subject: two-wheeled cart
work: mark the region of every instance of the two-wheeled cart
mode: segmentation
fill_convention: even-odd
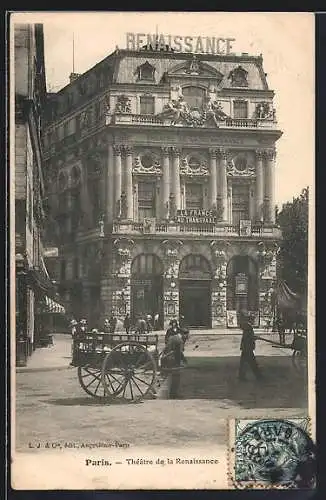
[[[119,399],[131,402],[135,402],[143,399],[154,391],[158,367],[158,335],[132,333],[128,334],[93,332],[76,335],[73,341],[73,356],[72,365],[77,367],[79,383],[86,393],[100,400],[108,400]]]

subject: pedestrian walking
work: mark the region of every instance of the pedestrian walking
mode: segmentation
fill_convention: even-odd
[[[72,319],[70,323],[71,334],[72,338],[71,351],[72,360],[70,364],[72,366],[74,366],[76,355],[76,348],[77,336],[77,332],[78,322],[74,319]]]
[[[277,319],[277,329],[279,336],[279,340],[280,344],[284,345],[285,343],[285,324],[281,316],[280,315]]]
[[[167,372],[170,378],[169,387],[169,397],[172,399],[179,397],[180,377],[180,368],[183,357],[183,342],[181,332],[177,320],[173,320],[166,332],[165,339],[165,347],[162,354],[161,363],[161,368]]]
[[[239,373],[239,380],[246,380],[246,376],[247,366],[251,369],[257,380],[262,380],[262,375],[257,363],[254,352],[255,350],[255,338],[254,331],[252,325],[251,318],[247,315],[242,315],[241,322],[242,336],[240,348],[241,352],[240,360]]]
[[[131,321],[130,318],[129,313],[127,313],[124,320],[124,324],[123,325],[126,331],[126,334],[129,334],[130,329],[131,325]]]
[[[153,328],[152,321],[152,316],[149,314],[147,314],[146,317],[146,327],[148,335],[152,330]]]
[[[159,313],[156,313],[154,316],[154,330],[157,331],[159,330]]]
[[[114,333],[115,331],[117,320],[112,314],[109,321],[110,327],[110,333]]]
[[[106,318],[104,320],[103,329],[103,333],[110,333],[110,320]]]

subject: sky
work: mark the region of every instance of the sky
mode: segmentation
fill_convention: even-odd
[[[252,55],[262,54],[264,68],[270,89],[275,91],[274,103],[276,108],[279,127],[284,133],[277,143],[275,201],[280,206],[299,194],[303,188],[309,185],[313,191],[314,174],[314,16],[310,13],[289,13],[179,12],[47,12],[13,14],[13,22],[39,22],[44,24],[46,77],[48,91],[55,92],[69,83],[69,76],[73,69],[73,37],[74,39],[74,72],[82,73],[91,68],[115,50],[116,46],[122,49],[126,47],[126,33],[159,33],[184,36],[209,36],[234,38],[233,49],[235,53],[247,52]]]

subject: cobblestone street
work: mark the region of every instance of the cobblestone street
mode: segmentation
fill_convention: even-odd
[[[269,344],[259,343],[257,349],[257,359],[266,377],[266,381],[260,385],[252,379],[241,383],[237,382],[239,336],[233,335],[228,337],[222,336],[214,340],[202,340],[200,348],[196,335],[189,344],[187,351],[189,366],[182,372],[180,400],[147,400],[142,403],[129,405],[114,403],[103,405],[85,394],[79,385],[76,368],[68,368],[70,349],[69,338],[57,340],[55,347],[38,351],[49,357],[58,354],[65,359],[66,368],[43,371],[30,371],[16,374],[17,393],[16,408],[16,450],[27,451],[38,443],[55,442],[72,442],[77,443],[104,440],[116,440],[135,446],[153,445],[158,446],[205,446],[212,442],[224,443],[226,433],[224,418],[231,415],[239,417],[304,415],[306,406],[306,384],[293,368],[288,350],[272,348]],[[266,355],[266,349],[270,349],[279,355]],[[211,347],[219,344],[218,352]],[[210,357],[206,354],[210,345]]]

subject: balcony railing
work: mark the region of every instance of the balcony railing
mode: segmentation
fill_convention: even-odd
[[[161,118],[154,115],[124,113],[124,114],[107,115],[106,120],[106,125],[118,125],[122,124],[133,125],[148,125],[164,127],[171,125],[171,119],[167,118]],[[275,129],[277,125],[277,122],[273,120],[245,119],[228,118],[225,120],[216,122],[219,128],[240,128],[255,129],[260,128]],[[188,126],[185,123],[184,126]]]
[[[146,228],[142,222],[124,222],[114,222],[113,227],[113,233],[118,234],[158,234],[163,233],[167,234],[204,235],[217,235],[229,237],[234,237],[255,238],[259,237],[270,238],[277,238],[281,236],[281,232],[277,227],[267,226],[252,226],[250,234],[241,234],[238,225],[219,225],[207,223],[183,223],[175,222],[166,223],[158,222],[150,228]]]

